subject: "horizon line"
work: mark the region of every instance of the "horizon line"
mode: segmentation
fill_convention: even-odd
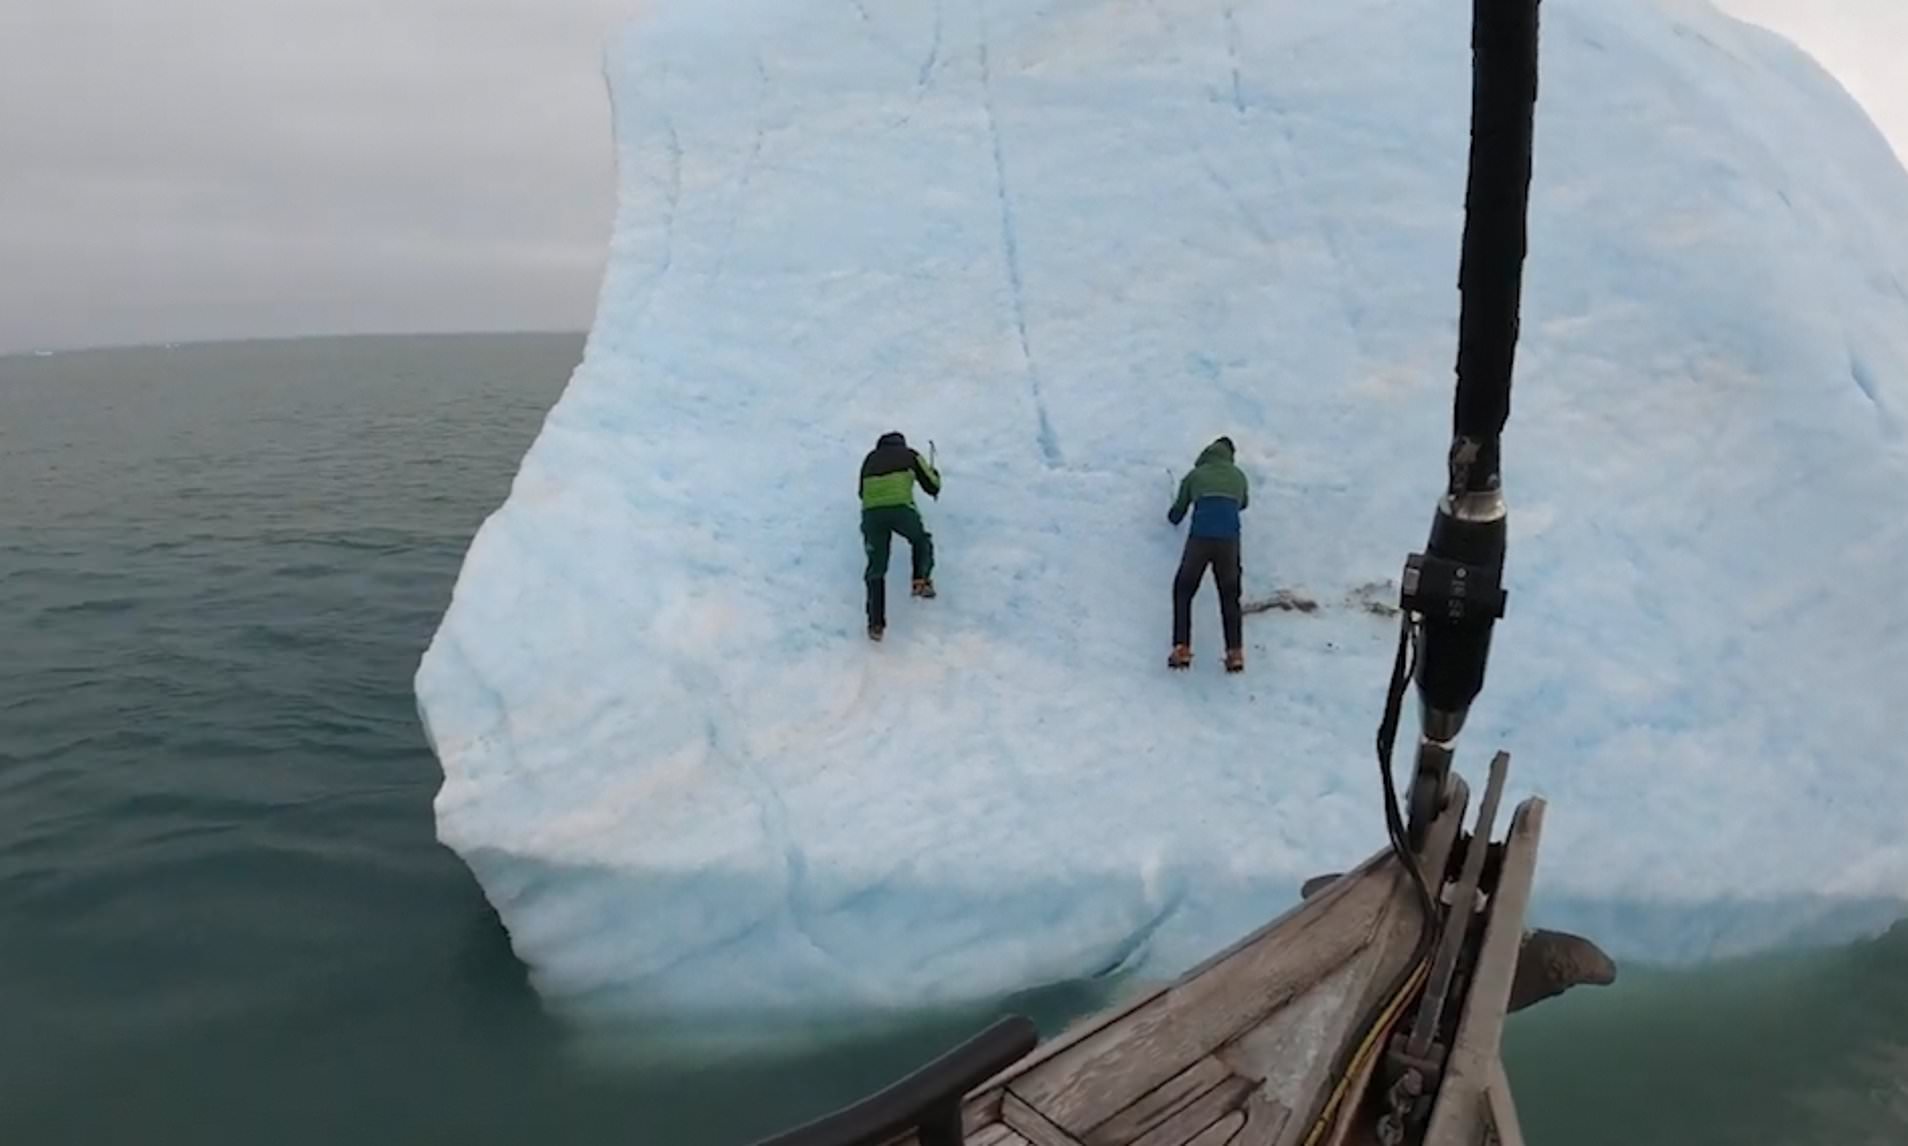
[[[150,350],[154,351],[324,340],[354,340],[420,338],[456,338],[572,335],[587,338],[590,328],[523,327],[515,328],[418,329],[196,337],[173,340],[151,340],[60,346],[29,346],[16,349],[0,349],[0,361],[18,358],[44,358],[80,354]]]

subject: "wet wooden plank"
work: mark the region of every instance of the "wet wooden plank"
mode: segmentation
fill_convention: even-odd
[[[1039,1110],[1021,1098],[1010,1089],[1003,1094],[1001,1110],[1002,1120],[1034,1146],[1081,1146],[1078,1140],[1054,1123]]]
[[[1351,1022],[1357,1000],[1363,997],[1372,974],[1373,961],[1384,956],[1382,939],[1332,971],[1277,1013],[1214,1053],[1233,1073],[1265,1081],[1267,1094],[1289,1105],[1298,1105],[1315,1063],[1336,1053]]]
[[[1228,1068],[1216,1058],[1209,1056],[1199,1060],[1089,1132],[1084,1139],[1088,1146],[1121,1146],[1132,1141],[1230,1076]]]
[[[1150,985],[1108,1009],[1082,1017],[1071,1023],[1055,1037],[1042,1043],[1028,1056],[1011,1065],[984,1084],[984,1088],[1002,1087],[1026,1077],[1097,1033],[1115,1025],[1167,994],[1177,986],[1177,982]]]
[[[1242,1111],[1235,1111],[1196,1136],[1185,1146],[1229,1146],[1246,1123],[1246,1114]]]
[[[1364,957],[1370,962],[1328,1034],[1328,1052],[1317,1055],[1288,1085],[1295,1113],[1277,1140],[1279,1146],[1297,1146],[1309,1132],[1324,1106],[1333,1085],[1332,1073],[1341,1049],[1364,1034],[1358,1025],[1374,1014],[1384,993],[1409,965],[1424,921],[1416,890],[1407,872],[1397,869],[1397,891],[1378,927],[1377,936]],[[1454,776],[1450,801],[1428,832],[1421,853],[1422,871],[1435,896],[1468,810],[1469,790],[1463,778]],[[1375,1056],[1362,1074],[1366,1080],[1377,1063]],[[1363,1088],[1347,1088],[1348,1099],[1353,1101]]]
[[[1107,1010],[1076,1020],[1057,1036],[1042,1043],[1032,1053],[985,1082],[980,1090],[991,1090],[1028,1077],[1053,1060],[1071,1052],[1082,1043],[1137,1014],[1175,990],[1179,986],[1264,941],[1268,936],[1330,911],[1329,902],[1348,893],[1367,876],[1393,861],[1389,847],[1373,854],[1312,899],[1305,900],[1190,969],[1175,982],[1151,985]]]
[[[1184,1146],[1206,1129],[1241,1107],[1251,1092],[1257,1088],[1258,1082],[1230,1075],[1224,1082],[1208,1091],[1132,1142],[1132,1146]]]
[[[1101,1122],[1245,1030],[1256,1025],[1366,946],[1394,887],[1393,871],[1386,868],[1372,870],[1342,890],[1332,888],[1302,905],[1320,910],[1302,915],[1160,995],[1114,1025],[1097,1030],[1067,1051],[1013,1081],[1013,1090],[1044,1112],[1054,1122],[1077,1135]]]
[[[1246,1122],[1230,1146],[1273,1146],[1290,1123],[1292,1109],[1268,1095],[1261,1087],[1249,1096],[1243,1108]]]
[[[1346,1106],[1356,1107],[1367,1093],[1383,1055],[1383,1048],[1381,1044],[1353,1068],[1340,1105],[1334,1112],[1334,1127],[1324,1140],[1322,1146],[1349,1146],[1353,1141],[1355,1118],[1347,1116]],[[1322,1101],[1312,1114],[1315,1122],[1322,1109]],[[1320,1085],[1331,1085],[1328,1079]],[[1309,1134],[1311,1127],[1307,1126],[1304,1131]],[[1297,1138],[1299,1133],[1295,1130],[1292,1137]],[[1329,1096],[1322,1093],[1321,1100]],[[1396,1022],[1403,1021],[1401,1016]]]

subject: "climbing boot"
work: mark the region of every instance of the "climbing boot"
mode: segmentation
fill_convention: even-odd
[[[1189,668],[1192,661],[1192,651],[1190,645],[1175,645],[1172,650],[1167,661],[1169,669],[1182,670]]]
[[[912,596],[919,598],[932,599],[937,595],[931,579],[925,578],[915,578],[912,583]]]
[[[1225,670],[1229,673],[1236,673],[1244,671],[1244,652],[1242,648],[1228,649],[1225,658]]]

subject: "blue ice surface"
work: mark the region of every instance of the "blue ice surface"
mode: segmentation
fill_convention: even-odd
[[[1366,610],[1425,537],[1448,443],[1470,90],[1469,9],[1439,0],[869,0],[656,0],[608,53],[621,195],[587,353],[475,542],[415,684],[442,770],[439,836],[471,866],[547,998],[581,1013],[660,1016],[752,1035],[820,1013],[881,1016],[1097,975],[1171,976],[1295,902],[1301,879],[1357,862],[1384,845],[1373,745],[1397,624]],[[1908,176],[1851,98],[1792,45],[1695,2],[1547,0],[1522,342],[1507,447],[1511,602],[1459,763],[1479,791],[1491,749],[1513,752],[1512,791],[1551,802],[1532,920],[1589,933],[1620,959],[1687,961],[1872,932],[1908,910],[1908,595]],[[1245,676],[1223,675],[1211,589],[1196,601],[1194,671],[1168,673],[1169,585],[1183,535],[1164,521],[1174,478],[1215,434],[1231,434],[1254,486],[1244,545],[1248,597],[1288,587],[1321,601],[1319,613],[1251,615]],[[936,442],[946,493],[922,506],[940,552],[938,601],[909,601],[896,569],[887,642],[864,640],[854,471],[885,429]]]

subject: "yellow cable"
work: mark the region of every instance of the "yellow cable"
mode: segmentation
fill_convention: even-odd
[[[1428,961],[1421,961],[1411,975],[1374,1022],[1352,1057],[1303,1145],[1314,1146],[1322,1135],[1334,1125],[1352,1079],[1362,1071],[1364,1064],[1395,1021],[1406,1002],[1421,983],[1428,971]]]
[[[1428,957],[1420,960],[1409,977],[1380,1013],[1357,1048],[1310,1132],[1304,1140],[1303,1146],[1315,1146],[1322,1134],[1337,1122],[1336,1115],[1352,1079],[1363,1069],[1363,1065],[1395,1022],[1407,1002],[1428,975],[1430,962]]]

